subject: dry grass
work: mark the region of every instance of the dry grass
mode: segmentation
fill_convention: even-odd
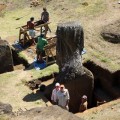
[[[12,75],[7,78],[9,76],[5,77],[10,73],[0,75],[0,92],[1,90],[0,95],[0,101],[4,103],[8,103],[12,105],[13,109],[13,111],[17,111],[20,108],[24,110],[25,110],[25,108],[29,109],[35,107],[37,107],[38,105],[38,104],[35,103],[39,103],[39,105],[39,106],[46,106],[45,102],[44,101],[40,95],[38,95],[38,97],[34,100],[35,95],[33,95],[31,94],[31,90],[28,89],[24,84],[25,80],[31,79],[30,78],[30,74],[29,74],[25,71],[15,71],[17,72],[12,72]],[[28,96],[29,97],[29,101],[28,99],[27,97],[28,102],[24,100],[23,99]],[[24,78],[24,82],[23,80]],[[3,81],[5,82],[2,82]]]
[[[51,29],[53,33],[56,31],[57,24],[60,22],[64,22],[76,20],[80,22],[84,29],[85,33],[85,47],[87,50],[87,55],[85,55],[84,59],[89,59],[96,60],[103,64],[107,68],[112,70],[116,70],[120,69],[120,65],[119,60],[120,56],[118,51],[120,51],[120,48],[118,44],[112,44],[103,40],[103,38],[101,38],[100,33],[102,26],[103,26],[116,20],[120,18],[120,14],[118,14],[119,10],[114,7],[118,3],[114,0],[109,0],[111,1],[105,0],[94,0],[96,1],[90,0],[75,0],[77,1],[71,0],[64,0],[66,1],[60,0],[51,0],[47,5],[48,10],[50,14],[50,21],[52,22],[50,25]],[[15,28],[26,24],[26,20],[27,22],[31,16],[34,16],[36,20],[40,19],[40,14],[42,11],[42,7],[30,8],[28,4],[22,10],[20,6],[19,8],[14,11],[15,10],[9,11],[7,11],[4,18],[0,18],[0,25],[2,30],[0,33],[2,38],[3,37],[4,38],[8,36],[18,36],[19,31],[20,30]],[[88,5],[86,5],[82,4],[86,1]],[[21,18],[19,17],[24,17],[22,18],[16,21],[16,18]],[[21,4],[25,3],[23,2],[23,0]]]
[[[58,66],[55,64],[54,64],[42,70],[38,71],[34,70],[34,69],[26,71],[21,70],[17,71],[10,72],[2,74],[0,74],[0,101],[4,103],[8,103],[12,105],[13,109],[13,111],[17,111],[20,108],[24,110],[25,110],[25,108],[29,109],[35,107],[46,106],[45,99],[44,97],[39,94],[34,95],[30,93],[32,92],[26,85],[25,87],[25,82],[28,81],[39,78],[45,76],[50,75],[55,72],[58,72]],[[23,100],[26,98],[27,101]]]

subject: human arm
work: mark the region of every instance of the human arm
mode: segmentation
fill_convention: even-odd
[[[48,42],[45,38],[44,40],[44,45],[47,45],[48,43]]]
[[[54,101],[54,89],[52,92],[51,98],[52,104]]]
[[[29,20],[27,23],[27,29],[29,29]]]
[[[70,97],[69,94],[68,89],[66,92],[66,103],[65,107],[68,106]]]
[[[48,14],[48,22],[49,20],[49,12]]]
[[[87,102],[83,103],[80,104],[79,112],[85,112],[83,111],[87,110]]]

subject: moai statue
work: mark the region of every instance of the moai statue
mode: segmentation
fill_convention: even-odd
[[[59,74],[57,78],[57,82],[64,84],[69,91],[70,95],[70,99],[69,106],[70,111],[75,113],[79,111],[80,101],[80,100],[83,95],[87,95],[88,99],[88,107],[90,107],[92,102],[92,96],[94,85],[94,80],[93,75],[87,68],[83,67],[82,62],[82,56],[81,54],[84,47],[84,34],[83,29],[79,23],[80,22],[69,22],[65,23],[62,23],[58,24],[56,34],[57,32],[57,40],[56,53],[57,63],[59,67]]]

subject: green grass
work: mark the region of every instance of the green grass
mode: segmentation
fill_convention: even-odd
[[[0,83],[2,83],[8,79],[16,75],[14,74],[16,73],[10,72],[6,73],[0,74]]]
[[[8,36],[17,36],[18,38],[19,33],[19,29],[15,29],[24,25],[26,25],[27,21],[31,18],[30,17],[34,16],[37,21],[39,17],[40,19],[39,15],[40,16],[39,10],[32,8],[27,7],[22,9],[17,9],[14,11],[7,11],[4,17],[2,18],[0,18],[0,25],[2,30],[1,32],[1,36],[2,38],[6,38]],[[18,18],[20,18],[19,20],[15,20]]]
[[[22,59],[27,60],[26,56],[21,52],[19,52],[18,55],[19,58],[24,58]]]
[[[98,15],[98,14],[103,12],[105,9],[105,7],[104,0],[99,0],[91,1],[93,0],[82,1],[80,0],[81,5],[80,3],[79,7],[76,7],[75,9],[77,15],[78,13],[83,15],[81,16],[93,16]],[[83,5],[81,4],[85,2],[89,3],[88,4],[88,6]]]
[[[27,71],[31,73],[31,77],[32,75],[34,79],[35,79],[43,77],[48,76],[54,73],[55,72],[59,72],[58,67],[56,64],[52,64],[54,65],[49,66],[42,70],[37,70],[33,69],[29,71]]]
[[[60,3],[60,4],[56,3],[57,10],[54,10],[55,6],[53,8],[53,4],[52,3],[48,4],[48,10],[50,13],[50,21],[53,23],[49,26],[51,26],[53,32],[54,31],[55,32],[57,25],[58,22],[63,21],[73,20],[77,17],[78,18],[85,15],[86,16],[97,15],[105,10],[105,3],[104,5],[103,0],[99,0],[91,1],[93,0],[88,0],[88,4],[90,5],[86,6],[86,7],[80,4],[82,0],[74,2],[71,0],[72,1],[66,0],[68,1],[64,1],[65,4]],[[2,18],[0,18],[0,25],[2,30],[1,33],[1,37],[4,38],[8,36],[18,36],[19,34],[19,29],[16,29],[16,28],[26,24],[26,23],[30,18],[30,17],[34,16],[36,21],[37,20],[40,19],[40,15],[42,11],[42,7],[38,6],[40,7],[34,8],[30,8],[28,4],[26,4],[26,8],[24,5],[25,0],[20,1],[14,0],[10,0],[19,6],[17,7],[12,10],[6,10],[5,12],[5,16]],[[68,8],[69,12],[70,10],[69,14],[63,11],[62,12],[62,8]],[[20,18],[22,19],[17,20],[15,19]],[[65,6],[65,5],[66,4],[69,6]],[[78,3],[77,5],[75,4]],[[61,4],[61,6],[59,5]],[[24,7],[22,7],[23,5]],[[22,17],[24,18],[21,18]]]

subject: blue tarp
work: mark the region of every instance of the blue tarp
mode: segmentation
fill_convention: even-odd
[[[34,67],[36,70],[40,70],[45,68],[46,66],[46,62],[44,60],[43,63],[41,63],[37,62],[36,57],[34,60]]]
[[[23,50],[22,45],[21,47],[21,43],[20,45],[18,41],[15,41],[13,45],[13,47],[19,50],[19,51]]]

